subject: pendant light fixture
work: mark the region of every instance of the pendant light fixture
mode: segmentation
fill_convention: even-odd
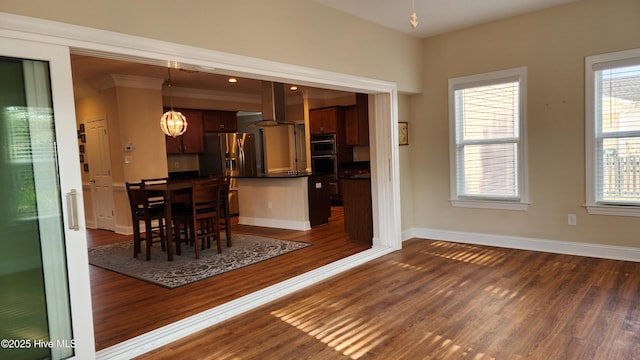
[[[419,22],[418,21],[417,15],[415,11],[415,0],[412,0],[412,11],[409,22],[413,29],[417,28]]]
[[[181,112],[174,111],[172,101],[172,95],[170,92],[169,96],[170,102],[170,110],[164,113],[161,118],[160,122],[160,126],[164,134],[171,137],[175,138],[182,135],[187,129],[187,121],[185,116]],[[167,86],[171,91],[171,79],[170,68],[168,68],[168,77]]]

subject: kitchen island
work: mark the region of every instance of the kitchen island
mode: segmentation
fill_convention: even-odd
[[[235,176],[239,194],[239,224],[297,230],[309,230],[313,226],[327,223],[331,213],[329,187],[329,175],[319,175],[306,173],[285,172],[248,177],[242,176]]]

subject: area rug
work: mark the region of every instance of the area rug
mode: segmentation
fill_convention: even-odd
[[[166,253],[161,250],[159,244],[153,244],[150,261],[146,261],[146,254],[143,243],[143,251],[137,258],[133,258],[133,241],[127,241],[93,248],[89,250],[89,264],[120,273],[171,289],[175,288],[269,259],[309,246],[310,244],[302,242],[288,241],[250,235],[238,234],[233,234],[233,247],[226,247],[226,239],[222,241],[222,253],[218,254],[214,243],[210,249],[199,250],[200,259],[195,259],[195,253],[193,247],[186,245],[182,245],[182,255],[176,255],[174,250],[174,261],[168,262]]]

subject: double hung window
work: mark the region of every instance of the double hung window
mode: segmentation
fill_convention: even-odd
[[[640,216],[640,49],[586,57],[586,158],[587,210],[593,214]]]
[[[452,202],[454,206],[526,210],[527,202],[525,150],[526,78],[526,67],[450,79],[449,86],[451,187]]]

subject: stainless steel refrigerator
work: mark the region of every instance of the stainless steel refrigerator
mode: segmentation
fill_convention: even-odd
[[[256,157],[256,148],[255,135],[247,133],[226,133],[222,134],[212,133],[207,133],[205,136],[205,152],[199,155],[200,176],[225,175],[234,176],[257,176]],[[229,205],[229,211],[232,216],[238,214],[238,198],[239,194],[236,179],[233,177],[230,180]]]
[[[206,133],[204,138],[205,140],[205,152],[199,155],[200,176],[222,175],[239,176],[256,176],[257,172],[255,135],[250,133]]]

